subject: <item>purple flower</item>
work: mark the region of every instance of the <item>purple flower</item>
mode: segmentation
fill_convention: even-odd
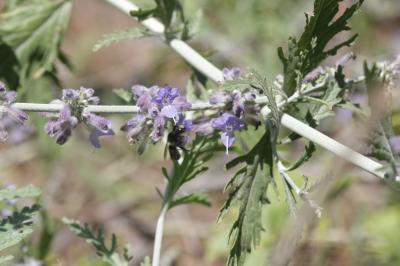
[[[127,123],[121,127],[121,131],[127,132],[127,136],[130,143],[133,143],[139,139],[142,134],[145,130],[146,122],[146,118],[144,115],[140,114],[136,116],[127,121]]]
[[[155,95],[152,100],[161,106],[169,105],[172,104],[172,103],[175,98],[180,96],[180,92],[179,89],[173,87],[167,86],[166,87],[160,88]]]
[[[72,134],[72,129],[75,128],[78,123],[78,119],[74,116],[71,115],[71,109],[69,105],[64,105],[63,109],[61,110],[58,118],[52,119],[46,123],[44,127],[46,134],[55,139],[57,144],[62,145],[66,143]]]
[[[21,143],[34,133],[35,133],[35,128],[31,125],[27,125],[25,124],[21,125],[15,122],[11,117],[7,116],[1,120],[1,122],[3,129],[7,127],[7,131],[3,130],[8,138],[8,141],[14,144],[18,144]],[[0,142],[2,137],[1,138],[2,133],[0,131]]]
[[[230,69],[226,68],[223,69],[223,74],[224,80],[233,80],[240,77],[242,73],[241,74],[241,69],[237,67],[235,67]]]
[[[157,90],[156,95],[152,98],[152,102],[156,103],[159,109],[162,116],[172,119],[176,122],[179,118],[179,112],[190,109],[191,104],[187,102],[186,97],[180,95],[179,89],[170,86],[166,86]]]
[[[140,108],[142,112],[146,112],[154,106],[154,103],[152,102],[153,94],[157,92],[159,88],[155,86],[156,87],[148,88],[140,85],[136,85],[132,87],[132,92],[135,96],[137,100],[136,101],[137,106],[140,107]]]
[[[162,116],[158,116],[154,118],[153,129],[151,133],[151,137],[153,141],[153,142],[157,142],[162,139],[163,135],[164,137],[165,125],[165,120]]]
[[[89,138],[90,141],[92,145],[96,148],[100,149],[101,147],[101,146],[100,142],[99,137],[106,136],[111,136],[115,135],[114,131],[110,128],[106,131],[101,131],[96,129],[91,131]]]
[[[233,99],[231,95],[224,91],[219,91],[210,96],[209,101],[212,104],[225,104],[232,101]]]
[[[232,146],[235,140],[235,136],[234,135],[235,131],[240,130],[244,127],[244,123],[235,116],[229,113],[225,112],[221,116],[217,118],[212,121],[212,125],[213,127],[222,131],[221,138],[220,138],[222,143],[223,143],[226,148],[226,152],[228,153],[228,149]]]
[[[241,118],[243,117],[245,108],[244,103],[244,97],[243,99],[242,94],[239,90],[235,90],[232,92],[233,98],[233,103],[232,110],[233,114],[239,118]]]
[[[9,135],[7,132],[8,127],[10,127],[5,125],[5,123],[7,118],[11,119],[12,121],[21,125],[25,122],[28,118],[27,114],[20,110],[16,108],[11,106],[15,101],[18,94],[14,91],[8,92],[4,84],[0,82],[0,141],[6,141]]]
[[[92,145],[96,148],[101,148],[99,137],[106,136],[111,136],[115,135],[115,134],[111,127],[112,123],[111,120],[109,120],[105,118],[89,112],[85,112],[83,115],[83,119],[84,118],[86,123],[93,128],[89,137],[89,139]]]
[[[57,143],[60,144],[64,144],[72,134],[72,129],[75,128],[78,123],[78,119],[74,116],[72,116],[70,106],[66,105],[65,104],[63,108],[60,112],[59,116],[56,120],[52,120],[47,123],[46,122],[45,128],[46,132],[50,137],[54,137],[55,138]]]
[[[110,128],[111,130],[112,121],[105,118],[94,114],[89,112],[85,112],[83,115],[84,118],[87,123],[92,126],[99,131],[105,133],[109,132]]]

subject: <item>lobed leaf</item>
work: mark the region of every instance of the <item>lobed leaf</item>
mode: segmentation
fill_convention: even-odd
[[[40,189],[34,186],[30,185],[29,186],[21,188],[12,188],[0,189],[0,199],[1,201],[19,198],[35,197],[40,195],[41,193]]]
[[[104,231],[101,229],[97,231],[97,235],[95,232],[94,233],[87,223],[82,226],[79,221],[74,220],[66,218],[63,218],[63,223],[69,226],[70,230],[77,234],[79,237],[83,238],[96,249],[96,253],[103,261],[112,266],[128,266],[130,261],[133,257],[128,254],[128,247],[124,247],[124,251],[122,256],[119,255],[117,251],[117,238],[113,233],[112,236],[109,248],[105,242]]]
[[[149,31],[136,28],[131,29],[118,31],[115,31],[112,33],[105,35],[99,40],[94,44],[93,51],[95,52],[103,48],[122,41],[125,40],[141,38],[146,37],[154,36],[156,34],[149,32]]]
[[[344,0],[315,0],[314,5],[314,11],[312,17],[306,16],[306,25],[303,33],[298,40],[292,37],[289,40],[287,56],[281,47],[278,50],[278,55],[283,64],[284,80],[283,86],[287,95],[292,95],[305,76],[319,65],[323,60],[329,56],[335,55],[339,49],[345,46],[351,46],[357,37],[357,34],[327,50],[326,47],[328,44],[338,33],[349,30],[348,21],[362,5],[363,0],[358,1],[349,7],[340,15],[338,15],[339,9],[339,3]]]

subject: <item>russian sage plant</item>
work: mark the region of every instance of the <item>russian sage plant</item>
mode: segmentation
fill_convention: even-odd
[[[149,87],[134,84],[129,90],[115,91],[127,104],[123,106],[102,106],[93,88],[61,89],[60,96],[41,109],[17,102],[17,91],[21,93],[19,98],[29,102],[26,85],[28,80],[43,79],[58,83],[54,62],[58,60],[69,66],[67,58],[59,49],[71,10],[71,2],[67,0],[8,1],[4,13],[0,15],[0,78],[5,83],[0,83],[0,141],[6,141],[11,127],[7,120],[18,126],[28,121],[27,111],[39,111],[46,120],[44,132],[59,145],[65,145],[73,136],[73,130],[80,124],[89,131],[89,141],[96,148],[101,148],[99,137],[115,136],[112,122],[103,113],[129,113],[131,118],[119,126],[130,144],[143,154],[149,145],[165,145],[165,159],[171,159],[171,169],[160,168],[166,184],[164,190],[159,190],[161,201],[160,215],[157,223],[153,256],[146,258],[142,265],[159,266],[165,214],[171,209],[184,204],[196,204],[211,205],[207,195],[200,192],[182,194],[179,189],[209,169],[206,164],[216,156],[228,156],[232,158],[224,168],[237,170],[225,187],[226,200],[220,211],[219,221],[234,207],[238,206],[229,236],[230,250],[227,264],[231,266],[244,265],[247,255],[260,243],[263,226],[261,216],[265,204],[274,204],[268,195],[270,190],[278,194],[282,185],[289,212],[296,220],[298,200],[312,208],[317,216],[322,216],[322,208],[312,198],[307,184],[298,185],[291,176],[292,172],[310,160],[316,150],[316,145],[311,138],[298,159],[290,162],[280,154],[281,147],[303,137],[299,134],[282,131],[282,118],[285,114],[292,115],[309,127],[316,128],[323,119],[335,115],[334,109],[345,108],[360,115],[369,131],[366,141],[370,148],[368,155],[384,163],[387,180],[394,183],[398,180],[400,142],[391,125],[390,91],[397,87],[400,70],[400,59],[364,65],[364,77],[346,77],[344,70],[348,62],[355,58],[354,53],[348,53],[331,66],[321,65],[324,60],[335,55],[344,47],[351,47],[357,38],[357,34],[336,43],[337,34],[350,30],[349,22],[363,4],[363,0],[355,1],[343,11],[339,13],[340,0],[315,0],[313,14],[306,14],[305,28],[301,36],[289,38],[287,49],[279,47],[277,53],[283,67],[282,72],[275,80],[269,80],[266,74],[250,68],[227,67],[222,70],[223,79],[214,86],[207,82],[208,77],[195,68],[187,89],[156,85]],[[156,18],[164,27],[163,34],[135,28],[105,35],[94,47],[95,51],[122,40],[145,37],[158,37],[167,44],[177,40],[187,40],[194,37],[196,20],[188,20],[179,0],[155,0],[153,9],[128,10],[131,16],[143,22]],[[87,225],[66,217],[63,221],[74,232],[93,246],[100,259],[112,266],[127,266],[133,258],[128,246],[119,252],[117,245],[117,237],[114,233],[108,246],[103,230],[94,231]],[[31,232],[31,219],[38,210],[38,204],[7,214],[0,223],[0,250],[17,243]],[[32,197],[40,194],[37,188],[30,187],[21,189],[2,189],[0,195],[3,203],[21,197]],[[368,95],[369,108],[355,103],[351,96],[360,85]],[[259,138],[252,147],[238,144],[241,132],[256,132]],[[12,257],[0,257],[4,262]]]

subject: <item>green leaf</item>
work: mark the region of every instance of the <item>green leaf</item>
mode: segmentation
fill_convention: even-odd
[[[59,50],[63,35],[68,24],[71,7],[71,2],[66,0],[35,0],[33,1],[26,1],[12,9],[5,12],[0,15],[0,42],[5,44],[12,50],[3,48],[0,52],[5,60],[0,61],[0,78],[10,81],[11,79],[9,71],[9,67],[16,69],[20,77],[9,86],[15,88],[28,77],[39,78],[48,72],[54,72],[54,61],[61,56]],[[15,57],[18,61],[18,65],[9,63],[13,61]]]
[[[230,241],[232,244],[228,261],[228,265],[232,266],[237,265],[243,265],[245,260],[246,254],[251,252],[252,249],[259,244],[263,228],[261,222],[262,206],[269,202],[266,195],[268,186],[273,180],[273,173],[272,152],[270,139],[270,135],[267,131],[260,140],[249,153],[240,157],[233,163],[228,163],[228,168],[243,162],[246,163],[230,181],[225,189],[229,192],[228,198],[221,210],[219,220],[234,205],[239,204],[239,214],[232,227],[230,234]]]
[[[112,90],[115,95],[116,95],[125,102],[127,103],[131,103],[132,101],[132,93],[130,91],[120,88],[116,89],[114,89]]]
[[[35,197],[40,195],[41,193],[40,189],[31,185],[29,185],[29,186],[21,188],[13,188],[1,189],[0,192],[0,199],[1,201],[19,198]]]
[[[13,259],[14,257],[12,255],[8,255],[6,256],[0,256],[0,265],[4,263]]]
[[[219,143],[217,135],[215,135],[205,137],[201,136],[197,136],[192,143],[192,149],[183,152],[183,157],[181,162],[173,161],[174,163],[173,168],[170,174],[163,170],[164,176],[168,176],[168,181],[165,193],[164,194],[164,201],[170,205],[174,203],[174,198],[177,192],[182,186],[184,184],[188,182],[207,170],[209,168],[204,165],[214,156],[214,154],[219,151],[222,151],[223,149]]]
[[[3,218],[0,222],[0,251],[15,245],[19,243],[27,236],[34,231],[30,228],[31,223],[32,225],[32,220],[39,210],[41,206],[37,205],[33,205],[32,207],[25,207],[20,211],[14,211],[9,217]]]
[[[197,193],[193,193],[188,195],[182,196],[175,198],[169,206],[170,209],[176,206],[184,204],[201,204],[207,206],[211,206],[211,203],[207,194],[198,192]]]
[[[286,169],[288,170],[286,171],[292,171],[296,169],[302,165],[310,159],[315,151],[316,151],[316,147],[314,143],[312,142],[310,142],[305,148],[305,150],[298,160]]]
[[[354,35],[348,39],[330,48],[326,49],[328,44],[338,33],[349,30],[348,21],[360,7],[363,2],[363,0],[357,2],[349,7],[340,15],[338,15],[339,9],[339,3],[344,0],[315,0],[314,5],[314,14],[310,17],[306,14],[306,25],[303,33],[298,40],[293,37],[289,39],[288,51],[286,56],[282,48],[278,48],[278,55],[283,64],[284,80],[283,86],[287,95],[292,95],[298,86],[298,83],[310,72],[314,69],[325,59],[329,56],[335,55],[339,49],[345,46],[351,46],[357,37],[357,35]]]
[[[79,221],[74,220],[66,218],[63,218],[63,223],[69,226],[70,230],[77,234],[80,237],[85,239],[87,243],[91,244],[96,250],[96,254],[105,262],[109,265],[114,266],[129,266],[129,261],[133,258],[128,255],[128,247],[124,247],[124,252],[122,256],[119,255],[117,251],[117,238],[113,233],[112,235],[110,247],[109,248],[105,242],[105,238],[104,233],[102,229],[98,230],[97,233],[93,232],[92,231],[88,224],[81,225]]]
[[[135,39],[140,38],[153,36],[156,35],[146,30],[138,29],[139,28],[135,28],[131,29],[118,31],[115,31],[112,33],[105,35],[99,40],[96,43],[93,48],[94,53],[95,52],[103,48],[119,42],[125,40]]]

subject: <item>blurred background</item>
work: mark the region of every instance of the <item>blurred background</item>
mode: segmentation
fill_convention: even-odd
[[[45,122],[38,114],[31,114],[31,122],[35,127],[26,127],[27,137],[16,135],[12,143],[0,144],[0,182],[18,185],[36,184],[43,192],[39,201],[44,210],[34,234],[26,243],[29,255],[38,256],[39,245],[46,245],[48,252],[45,265],[104,265],[97,261],[92,248],[68,230],[60,221],[63,216],[89,223],[96,228],[103,227],[108,235],[115,233],[122,243],[130,243],[134,254],[132,265],[136,265],[147,255],[151,255],[156,221],[161,203],[155,188],[163,188],[161,166],[171,166],[163,157],[164,145],[153,146],[142,156],[137,155],[134,147],[130,146],[122,133],[111,139],[103,139],[103,149],[94,150],[87,141],[88,133],[84,130],[77,130],[71,140],[62,148],[57,145],[40,130]],[[273,191],[268,191],[273,203],[265,207],[263,215],[264,232],[261,245],[248,258],[246,266],[274,265],[273,260],[266,264],[267,258],[283,257],[284,251],[292,255],[292,265],[400,265],[400,192],[360,170],[345,164],[324,150],[318,150],[318,154],[295,174],[301,183],[302,175],[308,176],[311,183],[329,181],[315,198],[323,208],[322,218],[316,219],[313,214],[304,213],[306,230],[296,237],[300,244],[291,251],[281,244],[296,235],[289,217],[283,194],[276,196]],[[122,42],[92,53],[93,44],[103,35],[118,30],[140,27],[138,23],[102,0],[75,0],[68,30],[62,48],[73,64],[73,72],[60,65],[58,70],[63,87],[76,88],[81,86],[94,88],[104,104],[124,104],[111,91],[115,88],[130,88],[133,84],[154,85],[169,84],[184,89],[192,72],[185,62],[163,43],[155,38]],[[210,55],[210,59],[217,67],[254,67],[273,79],[282,68],[276,53],[277,47],[286,45],[289,36],[298,36],[305,25],[304,12],[312,12],[312,1],[306,0],[223,0],[185,0],[184,5],[188,17],[193,17],[201,10],[203,15],[198,34],[190,43],[199,50]],[[228,251],[228,235],[235,213],[230,213],[220,224],[215,223],[225,197],[222,189],[233,173],[223,172],[223,163],[232,159],[233,155],[222,155],[211,163],[209,171],[183,188],[183,192],[196,191],[209,192],[213,207],[183,206],[172,210],[167,216],[163,252],[164,265],[190,266],[211,265],[225,265]],[[359,33],[360,37],[353,49],[358,58],[346,70],[351,77],[361,74],[363,60],[373,61],[393,58],[400,53],[400,2],[396,0],[366,1],[362,9],[351,22],[353,32]],[[358,150],[362,150],[356,121],[339,116],[326,120],[319,130]],[[34,83],[27,96],[31,101],[46,102],[59,96],[60,89],[52,84]],[[303,145],[300,140],[298,145],[282,148],[282,153],[291,156],[300,152]],[[114,128],[118,129],[128,117],[112,116]],[[400,112],[394,112],[394,121],[400,135]],[[144,6],[152,4],[149,0],[133,0],[136,4]],[[255,139],[257,133],[242,133],[245,139]],[[335,58],[325,64],[334,64]]]

